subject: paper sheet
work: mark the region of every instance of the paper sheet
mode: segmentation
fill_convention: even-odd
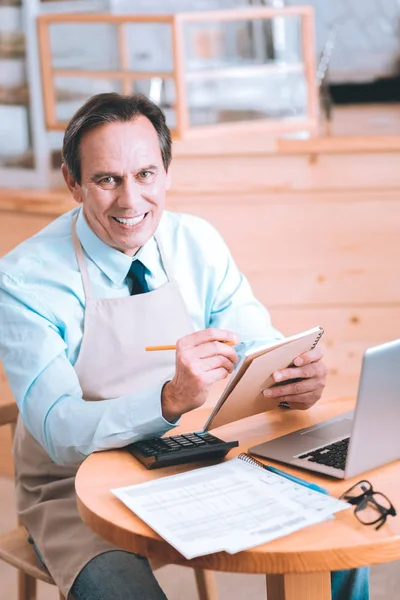
[[[331,518],[332,514],[349,506],[344,502],[284,479],[275,474],[248,464],[237,458],[219,464],[131,486],[110,490],[129,508],[188,559],[224,550],[233,553],[262,544],[312,524]]]

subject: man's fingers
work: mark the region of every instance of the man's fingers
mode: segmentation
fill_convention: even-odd
[[[273,378],[275,382],[279,382],[296,379],[308,379],[316,377],[319,375],[319,368],[316,363],[308,364],[303,367],[291,367],[278,371],[273,374]]]
[[[215,370],[220,368],[224,368],[229,374],[233,372],[234,368],[233,362],[226,357],[221,355],[217,355],[219,356],[214,356],[210,358],[205,359],[202,362],[202,367],[204,371],[208,371]]]
[[[221,342],[228,341],[236,344],[240,342],[239,336],[232,331],[215,328],[210,328],[190,334],[179,339],[177,343],[177,350],[183,350],[189,348],[216,341]]]
[[[327,369],[324,363],[319,359],[317,361],[305,364],[305,365],[300,367],[296,367],[292,366],[273,373],[273,378],[275,382],[280,382],[298,378],[305,379],[309,379],[314,378],[318,379],[325,380],[327,373]]]
[[[263,391],[265,397],[275,398],[279,398],[280,401],[282,397],[290,396],[294,396],[308,393],[312,392],[316,390],[316,384],[314,380],[307,379],[303,379],[298,381],[293,382],[289,382],[288,384],[278,386],[274,386]]]
[[[197,365],[197,368],[192,371],[192,376],[190,379],[196,383],[196,385],[202,388],[210,385],[215,382],[225,378],[232,372],[232,364],[226,358],[225,361],[221,360],[217,362],[216,358],[212,358],[210,359],[206,359],[201,366]]]
[[[210,371],[207,372],[208,380],[209,383],[211,384],[224,379],[229,376],[230,373],[225,369],[222,367],[223,368],[214,369]]]
[[[194,349],[194,352],[197,357],[202,359],[217,356],[224,356],[229,359],[233,363],[238,363],[238,358],[237,353],[233,347],[218,341],[214,341],[212,342],[206,343]]]
[[[300,366],[312,363],[321,360],[324,354],[323,350],[322,345],[318,345],[313,349],[298,356],[293,361],[295,366]]]
[[[307,410],[317,402],[318,398],[313,394],[306,394],[308,393],[294,396],[286,396],[279,398],[279,404],[283,402],[288,405],[291,409],[298,410]]]

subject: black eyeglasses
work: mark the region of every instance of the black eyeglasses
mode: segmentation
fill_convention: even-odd
[[[383,494],[374,490],[370,482],[366,480],[362,480],[343,493],[340,498],[355,506],[354,514],[361,523],[365,525],[374,525],[377,531],[386,521],[388,515],[396,516],[396,510],[388,498]]]

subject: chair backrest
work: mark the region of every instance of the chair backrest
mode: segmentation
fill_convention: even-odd
[[[18,519],[20,525],[11,531],[0,534],[0,560],[2,560],[18,569],[18,597],[21,600],[31,600],[36,598],[36,580],[40,580],[52,585],[55,583],[46,569],[39,561],[33,549],[32,545],[28,543],[27,532]],[[5,425],[10,425],[13,437],[18,416],[18,407],[13,399],[0,401],[0,426]],[[65,600],[61,592],[59,596],[60,600]]]
[[[15,428],[18,416],[18,409],[17,405],[14,400],[10,399],[5,401],[0,400],[0,426],[10,424],[12,431],[12,435],[14,435]]]

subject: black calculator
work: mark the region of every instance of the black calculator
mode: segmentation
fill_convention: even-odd
[[[201,460],[205,460],[223,457],[233,448],[238,446],[238,441],[226,442],[214,436],[207,432],[194,432],[168,437],[148,439],[130,444],[124,448],[141,462],[149,469],[153,469],[168,466]]]

